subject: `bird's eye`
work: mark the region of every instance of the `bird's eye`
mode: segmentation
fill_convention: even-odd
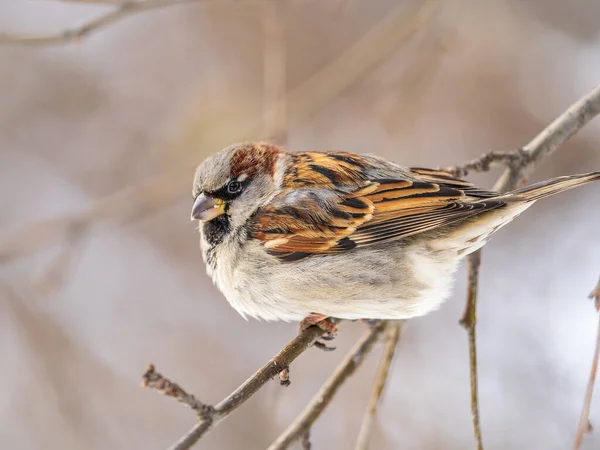
[[[227,188],[227,192],[230,194],[234,194],[239,193],[242,189],[242,183],[238,181],[233,180],[228,183]]]

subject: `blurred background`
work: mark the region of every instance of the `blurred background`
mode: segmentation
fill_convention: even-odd
[[[242,320],[206,277],[194,225],[189,220],[192,175],[198,163],[227,144],[247,139],[267,139],[295,149],[342,150],[378,154],[407,165],[438,167],[457,164],[491,150],[506,151],[523,145],[574,101],[600,82],[600,2],[589,0],[436,1],[350,0],[215,1],[205,0],[130,15],[84,37],[42,46],[1,45],[0,55],[0,449],[164,449],[194,425],[193,413],[178,403],[138,386],[149,362],[207,403],[217,403],[295,336],[297,325]],[[598,317],[587,298],[600,273],[600,185],[589,185],[541,202],[493,238],[483,253],[478,324],[481,418],[487,449],[560,449],[571,448],[591,363]],[[372,449],[457,450],[472,448],[466,333],[458,324],[465,298],[465,268],[458,274],[455,295],[439,311],[406,324],[372,441]],[[198,449],[264,449],[291,422],[365,328],[363,323],[344,323],[333,354],[310,349],[292,366],[290,388],[273,381],[197,445]],[[0,31],[59,36],[112,10],[111,6],[86,2],[0,0]],[[352,449],[371,388],[380,345],[314,426],[311,440],[315,449]],[[543,164],[529,181],[600,169],[600,123],[598,118]],[[490,188],[499,171],[469,177]],[[600,448],[598,430],[586,436],[583,449]],[[600,425],[600,399],[596,399],[590,421]]]

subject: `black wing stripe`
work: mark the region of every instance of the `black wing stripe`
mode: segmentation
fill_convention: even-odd
[[[492,202],[482,202],[466,204],[462,203],[453,203],[444,208],[428,213],[409,216],[370,226],[359,227],[355,233],[350,238],[360,246],[400,239],[414,234],[430,230],[437,227],[451,224],[465,219],[485,211],[489,211],[506,205],[501,201],[494,201]]]

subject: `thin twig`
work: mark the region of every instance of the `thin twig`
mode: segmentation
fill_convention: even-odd
[[[186,3],[194,2],[199,0],[137,0],[135,1],[113,2],[115,7],[114,9],[78,27],[54,33],[44,34],[8,33],[0,33],[0,45],[41,46],[45,46],[61,44],[72,42],[77,42],[94,32],[133,14],[154,9]],[[84,2],[87,3],[101,3],[99,2]],[[110,2],[102,2],[104,5]]]
[[[459,322],[466,330],[468,335],[470,374],[471,404],[472,421],[477,450],[483,450],[483,445],[479,412],[478,391],[478,377],[477,358],[476,335],[476,320],[477,294],[479,278],[479,270],[481,262],[481,253],[478,251],[468,256],[468,285],[467,300],[464,312],[462,317]]]
[[[359,433],[355,450],[368,450],[371,436],[377,413],[377,409],[385,387],[394,355],[404,322],[402,321],[389,322],[387,333],[387,342],[377,370],[371,395],[368,405]]]
[[[504,165],[508,167],[494,186],[494,191],[503,192],[513,189],[542,162],[559,148],[559,146],[576,133],[600,112],[600,84],[572,105],[523,148],[510,152],[490,152],[462,165],[448,167],[444,169],[460,177],[465,176],[471,171],[487,171],[494,165]]]
[[[301,413],[299,414],[289,427],[277,438],[275,442],[268,447],[268,450],[282,450],[287,448],[293,443],[304,436],[329,404],[342,384],[351,376],[362,363],[364,359],[385,329],[387,324],[387,321],[382,321],[369,329],[365,334],[355,345],[349,352],[330,377],[323,385]]]
[[[166,7],[190,3],[198,3],[233,4],[239,4],[243,1],[231,0],[227,1],[221,0],[217,2],[208,0],[123,0],[119,1],[101,0],[62,0],[66,3],[81,3],[114,6],[112,10],[80,26],[73,28],[46,34],[11,33],[5,32],[0,33],[0,45],[37,46],[48,46],[68,43],[79,42],[84,38],[95,32],[134,14]],[[243,4],[262,4],[262,1],[244,0]]]
[[[600,84],[572,105],[531,141],[521,149],[521,158],[506,169],[494,187],[495,191],[504,192],[513,189],[541,163],[559,148],[562,144],[576,133],[591,120],[600,113]]]
[[[295,338],[282,350],[227,397],[213,407],[198,403],[202,405],[198,423],[176,443],[169,450],[185,450],[190,448],[204,435],[245,402],[266,383],[278,375],[282,370],[287,369],[292,362],[309,347],[314,344],[323,333],[318,327],[312,326],[301,333]],[[196,411],[199,409],[193,407],[196,401],[185,400],[188,395],[185,391],[170,381],[162,387],[163,380],[168,380],[161,375],[157,383],[146,382],[146,385],[158,390],[183,402]],[[148,374],[146,371],[143,382],[145,382]],[[150,370],[150,374],[155,374],[154,370]]]
[[[573,447],[573,450],[578,450],[582,443],[585,433],[591,428],[589,418],[594,387],[600,355],[600,318],[599,320],[595,348],[592,362],[592,366],[584,398],[584,401],[577,430]],[[595,300],[595,306],[597,311],[600,311],[600,279],[594,290],[590,293],[589,298]]]
[[[513,151],[509,152],[491,152],[484,154],[479,157],[460,165],[441,168],[459,178],[467,176],[471,171],[480,172],[486,172],[495,166],[507,166],[521,160],[522,158],[521,151]]]
[[[192,410],[196,411],[201,420],[206,415],[212,414],[212,407],[197,400],[193,395],[189,394],[182,388],[178,384],[173,382],[155,370],[155,366],[150,364],[143,376],[141,385],[144,387],[153,389],[167,396],[175,399],[191,408]]]

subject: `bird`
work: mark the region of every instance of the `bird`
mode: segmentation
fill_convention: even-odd
[[[263,142],[241,142],[229,146],[204,160],[197,168],[193,179],[191,220],[199,222],[200,246],[207,273],[232,307],[242,316],[268,321],[299,321],[301,330],[315,324],[331,336],[338,330],[328,318],[355,320],[402,320],[424,315],[438,308],[451,294],[457,269],[462,259],[482,247],[494,233],[517,217],[538,200],[600,179],[600,171],[554,178],[504,193],[482,189],[443,170],[403,166],[376,156],[337,151],[289,151],[282,147]]]

